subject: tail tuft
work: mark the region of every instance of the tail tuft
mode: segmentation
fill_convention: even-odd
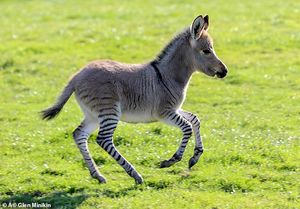
[[[63,107],[57,107],[53,106],[55,107],[51,107],[47,109],[41,111],[40,113],[43,120],[50,120],[54,118],[58,115],[62,108]]]
[[[53,106],[41,111],[40,113],[42,118],[42,119],[46,120],[50,120],[56,117],[62,109],[65,104],[68,100],[74,91],[74,87],[72,81],[72,79],[64,89],[62,93],[59,97],[57,101]]]

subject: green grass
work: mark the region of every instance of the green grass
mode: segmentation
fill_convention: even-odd
[[[299,208],[299,189],[300,89],[300,4],[298,0],[281,1],[277,0],[245,1],[232,0],[224,1],[151,1],[29,1],[1,0],[0,5],[0,128],[0,146],[1,152],[0,175],[0,202],[24,203],[41,202],[52,204],[53,208]],[[188,160],[193,151],[194,139],[190,141],[182,161],[172,167],[165,169],[158,169],[159,162],[169,157],[175,152],[181,137],[179,130],[159,123],[134,125],[122,123],[118,126],[115,136],[117,147],[144,177],[145,183],[139,186],[96,144],[94,134],[90,140],[90,150],[108,183],[103,185],[91,178],[73,141],[71,134],[83,117],[72,97],[58,118],[48,123],[40,120],[37,112],[53,103],[70,76],[89,61],[96,59],[111,59],[133,63],[145,62],[153,58],[161,48],[173,35],[191,22],[200,13],[210,15],[210,32],[214,39],[216,52],[229,68],[229,75],[223,80],[211,78],[199,73],[194,75],[190,83],[184,109],[194,112],[201,118],[202,124],[201,130],[206,150],[199,162],[191,171],[187,170]]]

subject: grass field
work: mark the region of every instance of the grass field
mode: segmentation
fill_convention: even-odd
[[[282,208],[300,208],[299,198],[300,136],[300,0],[282,1],[278,0],[244,1],[233,0],[225,1],[129,1],[32,1],[0,0],[0,7],[0,140],[0,204],[4,207],[3,203],[49,203],[54,208]],[[168,158],[175,152],[181,137],[181,131],[160,123],[134,125],[122,123],[118,126],[114,140],[119,150],[137,169],[143,176],[145,181],[143,185],[136,186],[134,182],[113,159],[95,143],[95,133],[89,141],[91,153],[109,183],[101,185],[91,177],[70,134],[83,118],[73,96],[58,118],[48,123],[40,120],[38,112],[53,103],[70,76],[89,61],[96,59],[111,59],[132,63],[140,63],[152,59],[174,34],[189,24],[197,14],[210,14],[210,32],[214,39],[215,49],[230,71],[228,77],[222,80],[208,77],[200,73],[193,75],[183,109],[196,113],[202,121],[201,130],[205,147],[205,151],[200,161],[191,171],[187,170],[189,157],[193,154],[194,139],[190,141],[182,161],[174,166],[166,169],[158,169],[159,162]]]

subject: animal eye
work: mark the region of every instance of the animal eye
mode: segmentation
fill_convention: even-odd
[[[212,52],[209,50],[203,50],[204,55],[205,54],[208,54]]]

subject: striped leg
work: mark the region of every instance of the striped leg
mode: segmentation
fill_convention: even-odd
[[[161,168],[168,167],[169,167],[182,159],[183,154],[187,145],[188,141],[192,134],[192,127],[190,123],[182,116],[175,111],[171,111],[171,112],[167,114],[168,115],[164,118],[164,122],[168,122],[167,123],[178,127],[182,130],[183,134],[183,139],[182,137],[181,143],[178,149],[175,153],[169,160],[165,160],[161,162],[160,166]]]
[[[117,126],[118,120],[119,122],[120,114],[118,113],[106,113],[102,112],[99,116],[100,126],[100,130],[97,137],[97,143],[107,152],[117,161],[119,165],[121,165],[128,174],[130,176],[134,178],[136,182],[136,183],[140,184],[144,181],[143,180],[141,176],[135,169],[118,151],[115,147],[112,139],[114,131]]]
[[[187,120],[192,124],[193,131],[195,135],[195,142],[194,155],[190,158],[189,163],[189,168],[190,168],[195,165],[198,161],[203,152],[203,145],[200,133],[200,121],[197,117],[197,116],[192,113],[184,111],[185,110],[179,110],[179,113]]]
[[[102,176],[98,170],[96,165],[89,151],[87,141],[89,137],[90,133],[92,133],[98,126],[97,122],[94,121],[87,118],[85,118],[85,120],[75,129],[73,133],[73,137],[84,159],[92,177],[97,179],[100,183],[105,183],[106,181],[104,177]]]

